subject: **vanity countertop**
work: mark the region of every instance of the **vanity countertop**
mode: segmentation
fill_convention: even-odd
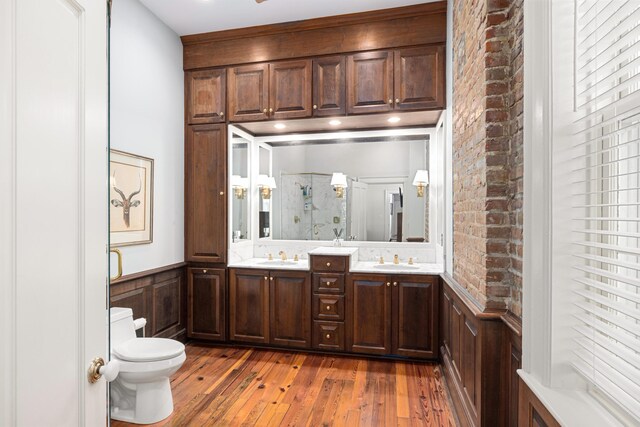
[[[308,255],[316,255],[337,256],[350,256],[358,252],[358,247],[335,247],[327,246],[325,247],[319,247],[308,251]]]
[[[438,275],[444,272],[444,267],[442,264],[422,263],[415,263],[412,265],[408,265],[407,263],[395,264],[388,262],[384,264],[380,264],[374,261],[360,261],[350,268],[350,273],[369,273],[392,274],[409,274],[432,275]]]
[[[292,259],[285,261],[278,259],[269,260],[265,258],[253,258],[229,264],[228,267],[233,268],[242,268],[263,269],[267,270],[271,269],[282,270],[286,270],[309,271],[309,263],[307,259],[301,259],[298,261],[293,261]]]

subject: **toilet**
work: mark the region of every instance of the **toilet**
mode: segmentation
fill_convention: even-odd
[[[145,325],[144,319],[139,319],[134,322],[132,310],[128,308],[112,307],[110,311],[111,360],[119,360],[120,370],[116,379],[111,383],[110,398],[112,419],[139,424],[150,424],[158,422],[169,416],[173,411],[172,393],[169,379],[182,365],[186,358],[184,345],[176,340],[161,338],[138,338],[135,331]]]

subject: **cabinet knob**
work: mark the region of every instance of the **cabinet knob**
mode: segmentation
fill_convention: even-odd
[[[326,264],[327,267],[330,267],[331,265],[330,261],[329,263],[328,261]]]
[[[270,277],[270,280],[272,281],[275,279],[272,277]]]
[[[268,276],[264,276],[264,279],[265,281],[268,280]]]
[[[326,282],[326,286],[331,286],[331,282],[327,281],[329,282]]]
[[[391,104],[393,104],[393,99],[388,99],[388,103]]]
[[[328,305],[326,307],[327,312],[328,311],[332,308]]]
[[[317,110],[317,105],[314,104],[313,107],[314,110]]]
[[[326,338],[329,339],[331,338],[331,335],[330,334],[326,334]]]
[[[265,108],[263,111],[264,114],[265,112],[265,114],[269,111]]]
[[[273,113],[273,108],[270,108],[269,111],[269,113]]]
[[[393,282],[393,286],[397,286],[398,283],[397,282]]]
[[[206,274],[208,270],[204,269],[206,270],[203,270],[203,274]]]
[[[223,196],[224,195],[224,191],[220,191],[220,195]]]
[[[400,101],[397,97],[395,100],[396,105],[397,104],[401,103],[400,102]]]
[[[387,282],[386,285],[388,287],[392,284],[389,282]]]

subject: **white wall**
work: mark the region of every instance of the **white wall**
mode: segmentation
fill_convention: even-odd
[[[184,111],[184,85],[182,65],[182,45],[178,36],[137,0],[115,0],[113,4],[111,28],[111,129],[111,148],[153,158],[154,166],[153,243],[122,248],[124,275],[184,261]]]

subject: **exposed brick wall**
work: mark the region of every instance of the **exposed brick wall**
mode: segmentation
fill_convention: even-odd
[[[454,278],[474,296],[480,304],[489,308],[509,308],[520,315],[522,235],[522,0],[454,0],[453,23],[453,85],[454,89],[453,104]]]

